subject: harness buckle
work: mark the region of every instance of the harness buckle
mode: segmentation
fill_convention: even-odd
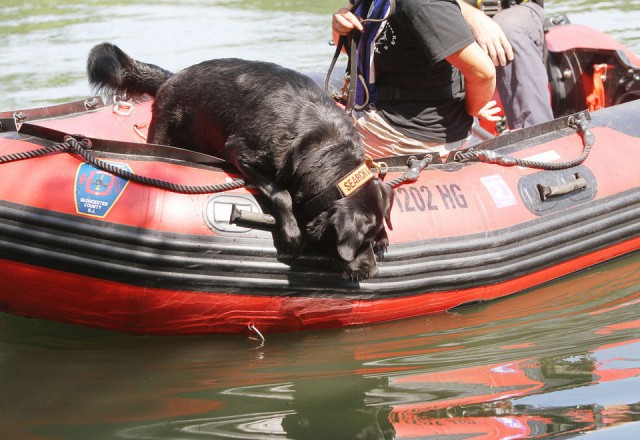
[[[387,163],[383,162],[375,162],[371,156],[369,155],[365,155],[365,164],[371,169],[375,169],[377,173],[381,176],[385,176],[388,171],[388,167]]]

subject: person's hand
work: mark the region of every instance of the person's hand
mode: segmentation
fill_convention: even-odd
[[[339,35],[346,35],[353,30],[356,29],[359,31],[363,31],[363,27],[358,18],[346,8],[342,8],[333,14],[332,21],[332,28],[335,33]]]
[[[499,114],[502,110],[497,104],[496,100],[491,100],[478,112],[477,117],[480,119],[492,122],[498,122],[503,118]]]
[[[461,4],[463,15],[474,36],[479,46],[489,55],[495,66],[505,66],[507,62],[514,59],[513,49],[508,39],[499,25],[499,24],[479,10],[463,2],[466,7]]]

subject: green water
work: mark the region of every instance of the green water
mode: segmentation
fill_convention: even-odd
[[[330,14],[343,4],[344,0],[323,0],[314,2],[299,0],[195,0],[179,1],[159,0],[151,3],[132,1],[30,1],[3,0],[0,6],[0,111],[39,106],[83,98],[91,94],[85,75],[86,56],[93,45],[105,41],[117,44],[134,57],[175,71],[209,58],[236,57],[273,61],[320,77],[325,74],[334,49],[328,44],[330,38]],[[551,14],[568,13],[573,22],[590,25],[613,36],[640,54],[640,0],[629,0],[560,2],[547,0],[548,10]]]

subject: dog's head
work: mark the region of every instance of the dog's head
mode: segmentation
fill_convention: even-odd
[[[342,272],[343,277],[359,281],[376,276],[378,272],[376,260],[376,253],[385,252],[388,244],[385,223],[391,230],[390,213],[393,202],[393,190],[390,186],[375,178],[364,187],[355,193],[337,200],[330,205],[328,209],[317,216],[307,225],[307,238],[318,243],[328,252],[332,255],[335,267]]]

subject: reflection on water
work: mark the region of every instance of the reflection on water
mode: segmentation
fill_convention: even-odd
[[[380,325],[322,332],[270,335],[263,347],[243,336],[183,337],[134,337],[4,315],[0,315],[0,380],[2,384],[0,426],[17,438],[28,433],[36,438],[210,439],[351,439],[472,438],[476,439],[537,438],[584,433],[612,435],[604,438],[624,438],[625,433],[640,434],[640,254],[595,268],[521,295],[448,313]]]

